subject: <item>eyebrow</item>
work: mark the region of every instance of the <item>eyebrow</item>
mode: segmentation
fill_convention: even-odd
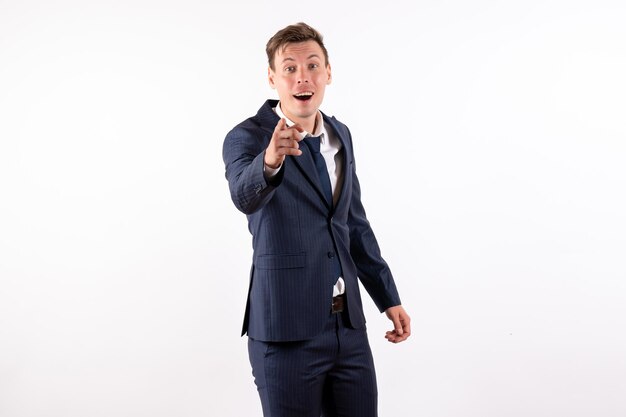
[[[315,54],[311,54],[311,55],[307,57],[307,59],[316,58],[321,59],[319,55]],[[283,59],[282,62],[283,63],[287,61],[295,61],[295,59],[290,57],[287,57]]]

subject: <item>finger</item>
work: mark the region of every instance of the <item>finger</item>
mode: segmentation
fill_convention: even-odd
[[[410,335],[411,334],[405,331],[403,334],[396,337],[397,341],[400,342],[406,340]]]
[[[303,139],[303,137],[301,133],[304,132],[304,128],[303,130],[299,125],[294,125],[289,127],[288,127],[281,132],[282,134],[287,136],[299,142]]]
[[[403,320],[403,329],[405,334],[407,334],[407,338],[411,333],[410,318],[409,320],[408,316],[406,320]]]
[[[391,331],[387,331],[385,337],[389,342],[394,343],[399,343],[406,340],[410,335],[410,333],[406,332],[405,331],[403,335],[398,335],[396,331],[395,330]]]
[[[304,132],[304,128],[299,124],[297,123],[293,125],[290,127],[296,130],[301,133]]]
[[[408,336],[391,336],[387,337],[386,335],[386,339],[391,343],[395,343],[394,344],[400,343],[406,340]]]
[[[284,129],[286,124],[286,120],[283,118],[281,118],[278,122],[274,130],[274,132],[278,133]]]
[[[284,148],[292,148],[299,149],[299,142],[291,138],[282,138],[276,143],[279,148],[283,147]]]
[[[389,334],[391,335],[386,335],[385,337],[390,343],[394,343],[394,344],[399,342],[400,341],[400,337],[395,334]]]
[[[295,124],[291,126],[287,126],[287,122],[285,118],[281,118],[277,124],[274,130],[275,133],[284,132],[288,132],[292,134],[291,132],[295,130],[295,131],[300,132],[300,133],[305,131],[304,130],[301,126],[300,124]],[[295,135],[299,138],[301,136],[297,135]]]
[[[397,334],[402,335],[404,332],[401,320],[400,319],[399,315],[396,315],[392,317],[392,321],[394,325],[394,329]]]
[[[302,138],[300,133],[296,130],[291,127],[289,127],[279,131],[275,131],[273,136],[276,138],[293,140],[299,142]]]
[[[288,139],[282,139],[278,142],[276,152],[280,155],[294,155],[298,156],[302,153],[299,149],[299,145],[296,140]]]
[[[288,156],[286,155],[300,156],[302,153],[302,151],[298,149],[292,148],[281,148],[278,150],[278,154],[281,155]]]
[[[410,324],[411,320],[409,316],[405,312],[401,312],[400,315],[400,320],[402,324],[402,328],[404,332],[404,333],[408,333],[409,336],[411,332],[411,328]]]
[[[398,336],[395,330],[391,331],[387,331],[384,337],[390,341],[394,341]]]

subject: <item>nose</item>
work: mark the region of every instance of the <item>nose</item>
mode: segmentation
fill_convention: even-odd
[[[306,72],[304,68],[299,68],[297,74],[297,80],[298,84],[303,83],[307,83],[309,82],[308,79]]]

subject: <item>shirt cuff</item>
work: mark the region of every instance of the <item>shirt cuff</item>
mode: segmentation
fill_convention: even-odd
[[[271,168],[264,164],[264,175],[266,179],[271,179],[275,177],[278,173],[282,167],[282,163],[278,168]]]

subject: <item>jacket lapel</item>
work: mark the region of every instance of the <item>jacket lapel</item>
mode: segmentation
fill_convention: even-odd
[[[289,157],[300,170],[304,176],[311,184],[315,189],[320,198],[327,207],[327,208],[331,209],[332,207],[329,203],[324,195],[315,164],[311,152],[304,142],[300,142],[300,150],[302,151],[302,155],[298,156]]]
[[[342,180],[338,199],[333,211],[337,211],[343,205],[347,203],[346,198],[349,193],[343,192],[349,189],[352,179],[351,165],[352,161],[350,144],[342,129],[335,123],[334,118],[331,118],[322,113],[325,125],[327,130],[332,130],[332,133],[338,138],[342,145],[340,152],[342,159],[343,182]]]

